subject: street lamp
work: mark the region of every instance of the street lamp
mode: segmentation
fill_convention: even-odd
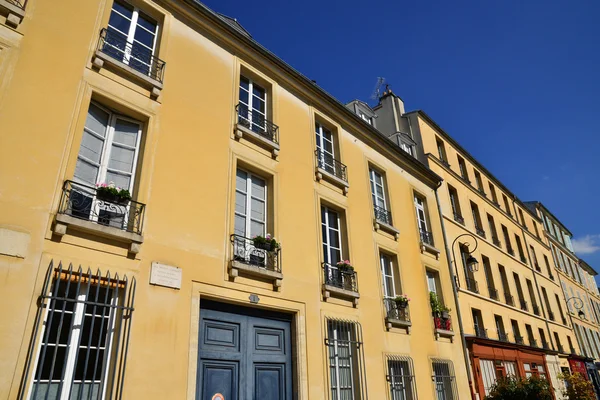
[[[583,310],[583,305],[584,307],[583,301],[578,297],[574,296],[572,297],[567,299],[566,302],[568,308],[568,306],[570,301],[573,301],[573,305],[578,311],[577,316],[578,314],[579,318],[583,319],[585,318],[585,314]]]
[[[470,272],[474,272],[478,271],[479,267],[479,263],[477,259],[472,255],[477,248],[478,242],[475,236],[469,233],[463,233],[455,238],[452,244],[452,254],[453,258],[452,261],[454,265],[456,273],[455,278],[457,282],[456,283],[458,286],[458,271],[454,249],[456,243],[460,238],[465,236],[469,237],[474,240],[475,245],[473,249],[469,251],[469,247],[468,243],[463,243],[467,248],[467,252],[468,256],[465,261],[466,265]]]

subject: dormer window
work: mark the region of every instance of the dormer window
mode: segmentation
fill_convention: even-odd
[[[359,116],[370,125],[372,125],[372,117],[367,116],[366,114],[361,111],[359,111]]]
[[[399,133],[397,137],[398,143],[398,144],[402,150],[403,150],[410,155],[414,157],[414,148],[416,145],[416,143],[409,134],[403,133]]]

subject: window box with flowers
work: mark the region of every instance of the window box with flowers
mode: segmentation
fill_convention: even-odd
[[[389,330],[393,327],[406,329],[407,333],[410,333],[410,328],[412,324],[410,320],[408,309],[410,299],[405,293],[392,298],[388,298],[384,300],[386,309],[386,320],[385,318],[386,328]]]
[[[333,296],[353,301],[354,308],[358,306],[358,301],[360,296],[358,292],[357,275],[352,264],[349,260],[338,261],[335,265],[323,263],[324,274],[323,295],[324,301]]]
[[[273,290],[278,291],[282,284],[283,275],[281,271],[280,259],[281,245],[270,233],[263,236],[259,235],[249,238],[234,234],[235,235],[231,235],[232,251],[232,257],[229,269],[229,277],[233,281],[240,275],[271,282],[273,286]]]
[[[449,338],[453,342],[454,333],[452,329],[450,314],[451,309],[444,305],[442,301],[438,297],[436,293],[430,291],[430,302],[434,324],[435,334],[436,338],[443,337]]]

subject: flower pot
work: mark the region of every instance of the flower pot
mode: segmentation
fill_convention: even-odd
[[[100,200],[109,202],[114,203],[118,202],[119,198],[114,194],[110,192],[101,190],[97,190],[96,197]]]
[[[444,311],[441,313],[442,319],[446,320],[450,318],[449,312],[448,311]]]
[[[408,307],[408,302],[406,301],[396,301],[397,308],[398,307],[403,309]]]

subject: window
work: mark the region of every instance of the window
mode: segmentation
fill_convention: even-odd
[[[520,258],[523,263],[527,263],[527,259],[526,259],[521,241],[520,236],[516,234],[515,233],[515,238],[517,245],[517,250],[518,248]]]
[[[482,315],[480,310],[476,309],[472,309],[472,315],[474,327],[475,335],[478,337],[483,338],[487,338],[487,332],[485,328],[484,327]]]
[[[495,324],[497,332],[498,338],[498,339],[502,341],[506,341],[508,340],[504,325],[502,316],[498,315],[494,315]]]
[[[515,343],[522,344],[523,342],[523,338],[520,334],[520,329],[517,321],[512,319],[511,320],[511,326],[515,340]]]
[[[537,343],[535,339],[531,325],[527,324],[525,324],[526,331],[527,333],[528,339],[530,346],[537,347]]]
[[[361,119],[362,119],[370,125],[372,125],[372,118],[366,115],[364,112],[360,111],[359,110],[359,115]]]
[[[544,303],[548,312],[548,316],[550,320],[554,321],[555,319],[554,312],[553,314],[552,309],[550,305],[549,300],[546,289],[543,287],[541,287],[542,294],[544,301]]]
[[[558,306],[559,312],[561,316],[562,323],[565,325],[567,324],[567,321],[563,312],[563,311],[559,295],[555,293],[555,299]]]
[[[549,346],[546,339],[544,330],[542,328],[538,328],[538,333],[540,337],[542,347],[544,348],[548,348]]]
[[[438,359],[432,359],[432,365],[433,373],[432,378],[434,382],[436,396],[436,400],[451,400],[458,399],[458,394],[456,386],[456,380],[453,365],[451,361]]]
[[[438,291],[438,282],[439,280],[438,273],[430,270],[427,270],[426,272],[428,288],[429,292],[433,292],[435,294],[440,298],[440,294]]]
[[[448,186],[448,190],[454,218],[458,223],[464,224],[464,220],[462,216],[458,194],[455,188],[449,185]]]
[[[420,233],[421,241],[431,246],[434,245],[432,232],[428,231],[428,220],[425,199],[415,193],[414,197],[414,201],[417,219],[418,226]]]
[[[526,222],[522,211],[520,208],[517,208],[520,220],[522,226],[527,230]]]
[[[557,350],[560,352],[564,352],[564,350],[561,343],[560,338],[557,332],[553,332],[554,339],[557,347]]]
[[[331,399],[340,400],[358,400],[366,398],[366,384],[363,380],[364,363],[363,344],[360,325],[356,322],[352,322],[333,319],[327,319],[326,345],[328,349],[329,359],[329,382],[331,393]]]
[[[457,156],[459,167],[461,177],[468,183],[470,183],[470,182],[466,165],[465,161],[461,156],[457,155]]]
[[[490,230],[491,236],[493,242],[495,246],[500,246],[500,242],[498,238],[495,222],[493,216],[489,214],[487,214],[488,225]]]
[[[524,363],[523,366],[525,373],[526,378],[533,376],[531,375],[536,376],[540,378],[546,379],[546,375],[543,364],[529,363]]]
[[[498,205],[498,201],[495,187],[490,181],[489,184],[489,188],[491,195],[492,201],[497,207]]]
[[[513,272],[513,276],[517,291],[517,294],[519,298],[520,304],[521,309],[524,311],[528,311],[528,308],[527,303],[524,298],[524,295],[521,284],[520,279],[517,273]]]
[[[530,247],[530,253],[535,269],[539,272],[541,272],[541,269],[538,262],[534,247],[531,244]]]
[[[102,51],[145,75],[150,75],[154,78],[157,72],[154,64],[153,57],[156,51],[157,43],[158,26],[157,22],[142,12],[137,8],[125,2],[119,1],[114,1],[112,8],[105,39]]]
[[[371,189],[375,216],[377,220],[391,226],[392,224],[391,214],[388,210],[386,199],[385,179],[383,175],[378,171],[376,169],[370,168],[369,172]]]
[[[342,244],[341,223],[340,216],[338,212],[322,204],[321,209],[321,216],[322,230],[323,252],[324,262],[330,265],[335,269],[335,266],[338,262],[343,260],[342,251]]]
[[[482,256],[482,261],[487,284],[490,298],[498,301],[498,292],[496,288],[490,263],[489,258],[483,255]]]
[[[334,135],[331,130],[320,123],[316,121],[315,127],[316,143],[319,167],[332,174],[336,175],[336,168],[339,169],[339,166],[336,165],[336,148]]]
[[[250,78],[240,75],[240,81],[239,94],[238,123],[246,126],[255,132],[260,133],[267,131],[266,120],[267,122],[267,90]]]
[[[459,247],[461,259],[462,261],[463,269],[465,276],[466,286],[468,290],[475,293],[479,293],[478,283],[475,279],[474,273],[467,265],[467,261],[469,254],[468,247],[463,244],[460,244]]]
[[[49,297],[44,298],[43,325],[38,327],[41,332],[40,344],[33,359],[29,358],[27,370],[32,363],[35,367],[27,397],[32,399],[45,398],[112,398],[112,394],[120,392],[115,382],[123,378],[124,370],[117,367],[124,364],[129,339],[121,335],[129,330],[133,307],[134,279],[130,286],[127,277],[108,273],[104,276],[92,276],[92,270],[82,271],[81,267],[74,271],[72,266],[65,270],[60,263],[56,269],[51,262],[48,273],[51,282],[49,293],[42,292]]]
[[[531,280],[527,279],[526,278],[526,283],[529,294],[532,304],[532,306],[534,314],[538,315],[539,317],[540,313],[533,287]]]
[[[538,226],[538,225],[534,219],[532,217],[532,224],[534,228],[535,233],[537,238],[539,239],[540,237]]]
[[[387,355],[387,364],[388,370],[387,381],[390,386],[390,400],[416,400],[417,396],[415,383],[414,368],[412,358],[405,356]]]
[[[436,138],[436,143],[438,152],[438,156],[441,161],[447,163],[447,157],[444,143],[441,139],[437,138]]]
[[[397,270],[394,265],[396,261],[394,257],[382,252],[380,255],[380,262],[382,277],[383,293],[384,299],[389,300],[393,300],[396,296],[400,294],[400,290],[397,289],[396,282],[400,282],[397,275]]]
[[[474,173],[478,191],[485,196],[485,192],[481,175],[477,170],[474,170]]]
[[[506,195],[504,194],[502,194],[503,200],[505,207],[505,209],[508,215],[512,217],[512,215],[508,199]]]
[[[501,225],[501,230],[502,230],[506,246],[506,249],[508,253],[514,256],[514,251],[511,244],[509,234],[507,228],[503,225]]]
[[[500,273],[503,290],[505,296],[506,304],[511,305],[509,306],[514,306],[514,300],[512,295],[511,294],[506,272],[504,266],[498,264],[498,268]]]
[[[267,223],[267,183],[263,178],[242,169],[238,168],[236,172],[236,197],[235,214],[234,233],[242,237],[251,238],[257,236],[265,236]]]
[[[567,340],[569,345],[570,352],[574,354],[575,353],[575,349],[573,345],[572,340],[570,336],[567,336]]]
[[[551,280],[554,280],[554,278],[551,267],[549,261],[549,260],[546,254],[543,255],[544,259],[545,265],[546,266],[548,275]]]
[[[485,238],[485,231],[483,230],[479,211],[478,207],[475,203],[471,202],[470,202],[475,229],[477,234]]]

